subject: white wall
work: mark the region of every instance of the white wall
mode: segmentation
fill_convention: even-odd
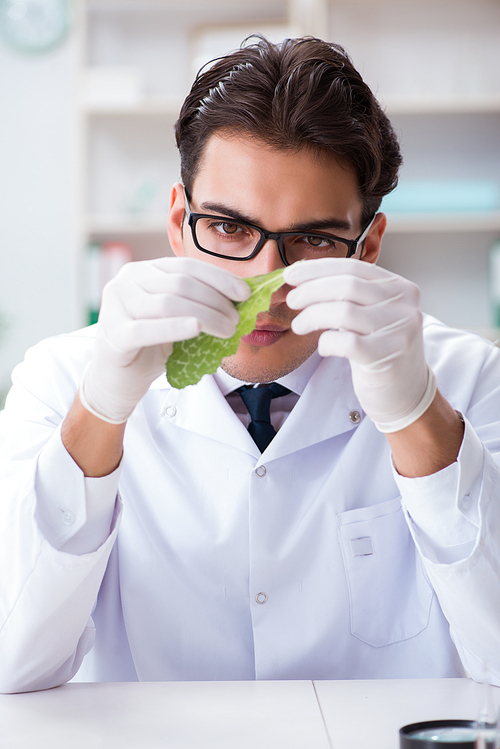
[[[0,315],[6,318],[7,329],[0,338],[0,393],[8,387],[13,366],[22,359],[27,348],[44,337],[70,330],[79,324],[73,279],[76,273],[69,267],[74,255],[72,245],[76,240],[75,220],[76,150],[75,86],[77,57],[75,40],[70,38],[57,50],[42,56],[22,56],[0,44]]]

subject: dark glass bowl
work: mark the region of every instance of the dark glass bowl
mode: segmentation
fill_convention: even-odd
[[[474,749],[477,730],[476,721],[464,720],[437,720],[410,724],[403,727],[399,730],[400,740],[400,749],[435,749],[440,746],[444,749]],[[460,729],[464,729],[464,734],[473,732],[470,738],[460,739]],[[494,741],[487,742],[485,746],[494,749]],[[433,736],[442,736],[442,739],[430,738]]]

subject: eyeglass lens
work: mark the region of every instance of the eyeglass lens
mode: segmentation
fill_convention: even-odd
[[[214,218],[197,218],[195,229],[197,242],[204,249],[216,254],[239,258],[245,258],[252,254],[261,239],[261,235],[258,230],[246,225],[227,221]],[[346,257],[348,252],[348,245],[338,239],[321,236],[302,234],[291,234],[282,238],[287,262],[291,264],[299,260],[327,257]]]

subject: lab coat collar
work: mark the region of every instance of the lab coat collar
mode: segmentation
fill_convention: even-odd
[[[169,388],[162,409],[171,424],[181,428],[224,443],[229,444],[238,449],[260,458],[260,452],[247,430],[236,415],[219,388],[213,376],[205,374],[196,385],[191,385],[181,389]]]
[[[170,387],[164,375],[153,383],[152,389],[167,389],[166,396],[162,409],[171,423],[178,427],[221,442],[248,453],[265,463],[359,427],[364,415],[353,390],[349,361],[331,356],[322,360],[319,356],[319,365],[311,364],[312,373],[304,387],[300,398],[276,436],[262,455],[248,432],[227,402],[213,375],[205,375],[198,384],[180,390]],[[360,414],[360,423],[354,423],[351,415],[355,410]],[[278,381],[296,391],[287,381],[288,375]],[[300,382],[295,382],[296,387],[300,387]]]
[[[333,357],[323,358],[310,378],[300,398],[281,428],[262,456],[264,462],[282,457],[288,454],[332,438],[338,435],[358,428],[364,418],[364,414],[353,389],[350,365],[347,359]],[[359,422],[355,415],[359,414]]]

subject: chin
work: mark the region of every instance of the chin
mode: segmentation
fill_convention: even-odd
[[[239,380],[251,383],[267,383],[272,382],[288,374],[296,369],[302,364],[313,354],[317,347],[317,339],[310,346],[303,350],[295,352],[286,357],[275,357],[276,361],[265,361],[266,357],[259,357],[259,347],[251,347],[256,352],[250,351],[243,356],[240,348],[236,354],[222,360],[221,367],[226,373]]]

